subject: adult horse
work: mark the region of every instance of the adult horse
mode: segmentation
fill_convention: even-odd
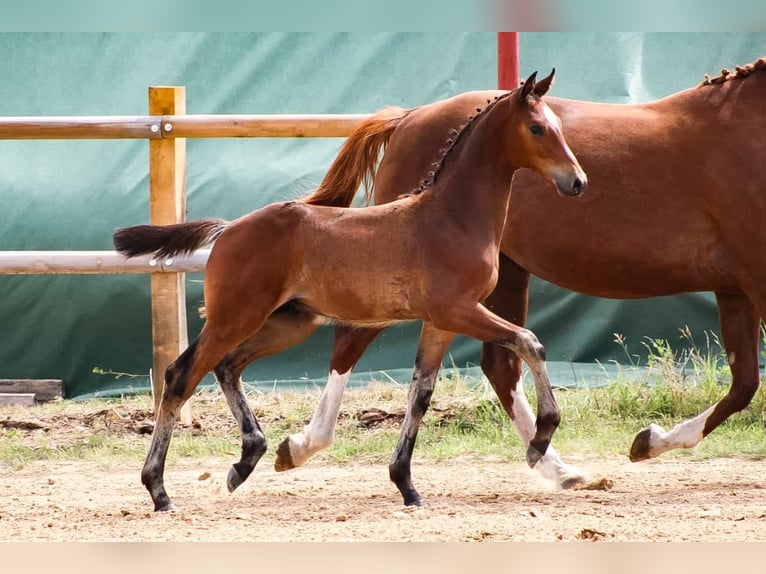
[[[760,320],[766,316],[766,263],[759,254],[766,252],[766,234],[761,231],[766,215],[766,181],[762,172],[766,156],[766,59],[762,58],[693,87],[656,101],[634,105],[592,103],[551,97],[546,100],[563,122],[569,143],[589,176],[590,192],[579,201],[567,202],[543,190],[548,185],[526,169],[514,177],[511,204],[503,237],[498,285],[485,304],[496,313],[521,326],[526,322],[529,273],[561,286],[591,296],[625,299],[660,296],[697,291],[714,291],[718,305],[721,333],[732,374],[730,390],[716,405],[667,431],[654,424],[637,434],[629,451],[632,462],[648,459],[674,448],[692,448],[732,414],[747,407],[759,384],[758,348]],[[335,162],[348,163],[346,155],[357,158],[357,183],[374,178],[375,203],[392,201],[407,187],[417,190],[446,135],[502,91],[468,93],[410,110],[389,111],[353,134]],[[331,374],[314,416],[303,432],[288,437],[279,447],[276,468],[282,471],[303,464],[313,453],[330,445],[347,374],[379,331],[338,327],[330,366]],[[521,363],[512,351],[490,344],[483,345],[481,366],[525,444],[531,439],[535,420],[520,385]],[[536,468],[563,488],[584,480],[581,472],[565,464],[551,447]],[[386,152],[375,175],[377,154],[387,141]],[[252,340],[253,358],[259,353],[260,342]],[[374,139],[364,137],[367,130],[376,134]]]
[[[546,371],[544,350],[532,333],[494,314],[481,304],[496,286],[500,243],[506,217],[512,176],[519,167],[530,167],[554,185],[563,196],[579,196],[587,180],[561,133],[560,122],[542,99],[553,81],[553,74],[536,83],[534,73],[519,90],[499,96],[452,138],[427,190],[403,200],[373,207],[353,209],[320,205],[334,195],[346,202],[357,188],[323,186],[305,200],[272,204],[231,222],[208,219],[166,226],[141,225],[117,230],[114,235],[115,249],[128,256],[150,253],[170,257],[215,242],[207,264],[204,287],[206,322],[198,338],[168,367],[157,420],[141,476],[157,511],[174,508],[164,486],[165,458],[178,412],[205,374],[214,369],[242,433],[242,458],[229,471],[227,485],[233,491],[248,477],[266,449],[266,440],[247,403],[239,380],[227,377],[225,371],[272,315],[296,317],[313,324],[331,321],[349,325],[380,328],[398,321],[423,320],[408,408],[389,473],[408,505],[422,502],[411,481],[410,462],[420,421],[429,403],[436,373],[456,332],[511,349],[527,363],[533,375],[539,401],[536,430],[526,455],[531,467],[545,454],[560,417]]]

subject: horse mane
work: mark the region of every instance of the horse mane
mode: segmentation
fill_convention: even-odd
[[[708,74],[704,74],[704,80],[699,84],[700,86],[707,85],[722,84],[725,82],[736,79],[743,79],[754,72],[766,69],[766,57],[762,57],[751,63],[741,66],[735,66],[734,72],[731,72],[728,68],[723,68],[718,76],[712,77]]]
[[[460,141],[462,137],[476,121],[494,107],[501,101],[507,98],[513,92],[507,92],[494,98],[494,100],[487,99],[488,104],[484,109],[476,108],[476,114],[469,117],[468,121],[458,129],[451,129],[450,138],[446,140],[447,146],[441,150],[441,154],[438,160],[432,163],[434,170],[430,171],[427,178],[413,191],[407,194],[403,194],[404,196],[411,195],[417,195],[434,185],[441,171],[445,164],[447,158]]]

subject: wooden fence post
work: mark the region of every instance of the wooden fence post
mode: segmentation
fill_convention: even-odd
[[[184,273],[156,273],[151,276],[152,331],[153,341],[153,372],[152,381],[155,416],[158,412],[164,386],[164,375],[167,367],[188,345]],[[149,143],[150,157],[149,167],[150,177],[150,223],[155,224],[171,224],[186,221],[186,138],[169,138],[164,139],[151,139]],[[185,87],[149,87],[149,115],[182,115],[186,113]],[[183,424],[192,424],[190,403],[188,401],[181,411],[180,419]],[[162,134],[172,132],[172,124],[163,122],[158,126]]]

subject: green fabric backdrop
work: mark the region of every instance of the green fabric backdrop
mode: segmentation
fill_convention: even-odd
[[[386,105],[415,106],[469,90],[496,87],[495,33],[249,33],[0,34],[0,115],[146,115],[149,85],[186,85],[188,113],[369,113]],[[63,378],[69,397],[112,394],[147,389],[152,356],[148,275],[122,276],[0,276],[0,378]],[[113,228],[148,221],[148,143],[142,140],[110,141],[0,141],[0,250],[110,249]],[[521,33],[521,73],[557,68],[556,96],[615,102],[646,101],[696,84],[704,73],[750,61],[766,53],[765,34]],[[678,329],[688,324],[694,334],[717,330],[716,311],[710,294],[625,302],[583,297],[535,279],[532,286],[530,325],[547,347],[555,383],[595,382],[600,372],[593,361],[625,360],[624,350],[613,342],[615,332],[626,336],[631,352],[642,353],[642,337],[662,337],[679,344]],[[232,218],[273,201],[299,197],[319,182],[343,140],[337,139],[188,140],[188,218],[215,216]],[[244,378],[263,387],[312,383],[326,376],[332,331],[324,328],[306,343],[249,367]],[[388,329],[371,348],[357,368],[356,383],[388,375],[406,381],[414,359],[418,325]],[[464,368],[478,365],[478,343],[461,338],[453,345],[448,362]],[[195,310],[201,302],[201,275],[187,277],[190,337],[202,327]],[[93,368],[139,376],[93,374]]]

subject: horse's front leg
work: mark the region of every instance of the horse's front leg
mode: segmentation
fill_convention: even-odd
[[[758,358],[760,317],[747,295],[716,293],[722,336],[732,374],[732,383],[729,391],[723,399],[700,414],[677,425],[667,432],[659,425],[653,424],[636,436],[630,448],[630,460],[636,462],[655,457],[669,450],[679,448],[692,448],[724,421],[732,414],[743,409],[749,404],[759,385],[759,363]]]
[[[279,444],[275,464],[275,471],[285,471],[302,465],[318,451],[329,447],[334,439],[334,433],[344,392],[354,366],[369,345],[383,329],[377,328],[362,328],[343,325],[338,325],[335,330],[335,334],[328,378],[310,422],[305,426],[302,432],[290,435]]]
[[[441,362],[456,333],[437,329],[429,322],[424,322],[420,339],[412,378],[409,390],[407,410],[402,425],[399,438],[389,466],[389,476],[396,485],[403,497],[405,506],[422,506],[422,499],[414,487],[411,477],[411,460],[419,428],[423,417],[428,408]]]
[[[485,342],[482,349],[481,368],[495,391],[501,404],[511,420],[525,448],[527,447],[535,432],[535,417],[524,391],[521,377],[522,373],[521,359],[507,348]],[[493,292],[485,302],[485,306],[494,313],[516,325],[524,326],[527,321],[529,273],[506,256],[501,253],[499,259],[499,269],[498,282]],[[587,477],[581,470],[564,462],[554,447],[549,445],[543,457],[535,466],[535,471],[545,478],[554,482],[558,488],[567,489],[587,482]]]
[[[527,450],[527,462],[532,468],[545,455],[553,435],[560,422],[560,412],[552,391],[545,362],[545,350],[531,331],[515,325],[493,313],[481,304],[473,301],[464,301],[456,303],[432,316],[432,320],[438,328],[463,334],[480,340],[484,342],[502,346],[512,351],[526,362],[533,377],[538,400],[538,405],[535,434],[529,440]]]
[[[509,416],[524,446],[528,447],[535,434],[535,416],[525,394],[521,377],[521,361],[516,354],[506,348],[493,344],[484,343],[482,351],[481,367],[498,396],[502,405]],[[569,489],[587,482],[587,475],[578,468],[563,461],[554,447],[551,444],[534,468],[543,478],[553,481],[558,489]]]

